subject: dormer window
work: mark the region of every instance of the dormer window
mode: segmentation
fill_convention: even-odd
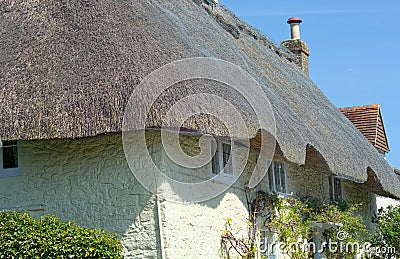
[[[342,184],[342,182],[340,178],[334,176],[330,176],[329,179],[329,183],[330,199],[333,201],[337,201],[343,199]]]
[[[0,149],[0,178],[3,177],[7,177],[20,175],[19,165],[19,161],[18,156],[19,158],[18,146],[16,141],[2,141],[2,145]]]

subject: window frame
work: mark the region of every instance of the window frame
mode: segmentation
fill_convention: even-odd
[[[333,201],[338,201],[343,199],[344,198],[343,191],[343,183],[342,179],[336,176],[332,175],[330,175],[329,178],[329,190],[330,200]],[[335,186],[336,186],[335,180],[339,180],[340,186],[340,193],[341,194],[337,195]]]
[[[278,162],[272,161],[272,162],[268,170],[268,178],[270,193],[274,193],[286,195],[288,194],[287,185],[287,172],[286,163],[282,162]],[[276,164],[281,164],[284,174],[284,186],[282,186],[282,191],[278,191],[277,188],[277,182],[275,168]],[[280,178],[280,185],[282,185],[282,178]],[[279,177],[280,175],[281,171],[280,173],[279,171]],[[272,180],[271,178],[272,175]]]
[[[4,142],[0,141],[0,178],[5,178],[9,177],[20,176],[21,175],[20,164],[20,146],[18,141],[16,141],[17,153],[18,160],[17,167],[11,168],[4,168],[3,159],[3,143]]]
[[[233,149],[234,141],[230,141],[222,139],[218,139],[212,142],[212,146],[211,173],[212,178],[219,177],[221,177],[229,179],[233,179],[235,178],[234,157],[234,153]],[[224,163],[223,150],[223,145],[225,144],[230,146],[230,156],[228,161],[230,161],[231,168],[231,172],[227,173],[226,170]],[[213,167],[215,156],[215,155],[217,151],[218,158],[217,158],[219,170],[217,174],[214,172]]]

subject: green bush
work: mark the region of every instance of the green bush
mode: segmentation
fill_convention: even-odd
[[[43,217],[39,220],[35,220],[27,214],[22,214],[18,212],[0,212],[0,258],[122,258],[122,246],[116,235],[107,232],[99,229],[91,229],[78,226],[75,222],[60,222],[55,216],[49,216]]]
[[[390,206],[386,209],[380,209],[376,220],[377,226],[375,235],[374,235],[371,243],[376,247],[380,247],[381,253],[376,255],[374,258],[400,258],[400,206],[394,207]]]

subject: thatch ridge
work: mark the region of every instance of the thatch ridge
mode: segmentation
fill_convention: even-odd
[[[380,182],[380,187],[373,191],[394,197],[400,197],[399,179],[393,174],[393,170],[375,149],[306,76],[290,60],[293,56],[285,50],[269,41],[265,36],[239,19],[221,5],[211,9],[201,1],[183,0],[112,1],[108,0],[66,1],[20,1],[5,0],[0,3],[0,73],[1,121],[0,135],[1,139],[39,139],[88,137],[111,132],[120,132],[125,106],[132,90],[146,75],[169,62],[190,57],[214,57],[239,65],[253,76],[264,88],[273,107],[277,123],[277,140],[286,159],[294,163],[305,164],[308,149],[323,157],[331,172],[359,183],[368,182],[367,168],[371,168]],[[174,89],[157,108],[160,113],[182,95],[203,91],[213,92],[219,87],[206,82],[192,82]],[[221,95],[239,104],[241,100],[233,91],[221,91]],[[161,124],[161,117],[156,113],[146,126],[158,128]],[[199,130],[200,123],[194,122],[184,126],[192,130]],[[254,135],[258,130],[252,116],[248,116]],[[242,103],[242,111],[244,115],[252,114],[247,105]],[[218,133],[215,128],[208,133]]]

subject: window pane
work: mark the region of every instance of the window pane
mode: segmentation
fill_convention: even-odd
[[[342,199],[342,187],[341,180],[342,179],[331,176],[330,178],[329,176],[329,186],[330,196],[331,200],[338,200]]]
[[[271,165],[268,170],[268,174],[269,188],[270,192],[272,192],[276,191],[274,187],[273,171],[272,165]]]
[[[3,141],[2,154],[3,152],[3,169],[13,168],[17,168],[18,166],[18,152],[17,145],[16,141]]]
[[[224,173],[229,174],[233,174],[232,165],[232,160],[230,159],[231,155],[231,145],[224,143],[222,143],[223,153],[223,159]]]
[[[216,175],[219,174],[220,170],[219,163],[219,157],[218,148],[216,147],[214,147],[215,153],[214,157],[212,159],[212,173]]]
[[[274,163],[275,183],[276,191],[278,192],[282,192],[282,188],[280,176],[281,164],[279,163]]]
[[[231,150],[231,146],[228,144],[223,143],[222,145],[223,149],[223,162],[224,166],[229,163],[229,161]]]
[[[281,164],[280,171],[280,177],[282,192],[286,192],[286,178],[283,164]]]
[[[334,179],[335,185],[334,187],[335,191],[335,199],[341,199],[342,197],[341,183],[341,179],[337,178]]]

